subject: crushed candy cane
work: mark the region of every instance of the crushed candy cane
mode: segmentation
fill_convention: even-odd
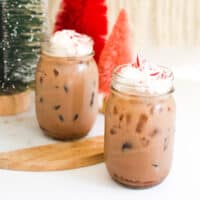
[[[152,94],[164,94],[169,92],[174,89],[173,88],[173,83],[174,77],[172,71],[168,68],[153,64],[151,64],[145,59],[140,59],[138,55],[136,61],[136,62],[132,64],[128,64],[122,65],[116,68],[114,72],[115,76],[117,74],[118,76],[116,77],[120,78],[119,82],[124,84],[119,85],[115,78],[114,80],[115,84],[114,85],[119,88],[117,89],[124,90],[132,90],[136,90],[140,92]],[[125,87],[128,85],[130,87]]]

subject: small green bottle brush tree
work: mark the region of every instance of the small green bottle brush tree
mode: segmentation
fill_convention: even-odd
[[[44,26],[44,14],[42,11],[42,0],[0,0],[0,95],[10,95],[19,93],[24,91],[28,89],[32,84],[34,80],[34,75],[40,49],[40,41],[43,34]]]

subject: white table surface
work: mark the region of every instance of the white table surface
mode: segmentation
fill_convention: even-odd
[[[173,166],[169,175],[163,183],[155,187],[149,189],[141,190],[128,189],[118,184],[111,180],[107,172],[104,164],[100,164],[93,166],[79,169],[57,172],[38,173],[28,172],[18,172],[14,171],[0,170],[0,200],[8,200],[15,199],[19,200],[70,199],[84,199],[89,200],[115,199],[158,200],[200,200],[200,116],[200,80],[183,80],[179,79],[175,82],[176,88],[175,96],[177,104],[177,123],[174,158]],[[0,117],[0,151],[6,151],[10,150],[55,142],[55,141],[44,136],[39,128],[35,117],[34,104],[29,112],[13,117]],[[103,134],[104,130],[103,120],[103,115],[99,115],[95,125],[89,136],[91,136]]]

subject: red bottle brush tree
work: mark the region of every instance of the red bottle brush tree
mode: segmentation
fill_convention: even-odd
[[[112,77],[112,73],[115,67],[119,65],[130,63],[134,62],[135,54],[134,50],[132,34],[126,10],[122,9],[119,14],[115,24],[102,52],[100,56],[99,65],[99,74],[100,92],[108,94],[110,90],[110,85]]]
[[[107,7],[105,1],[106,0],[62,0],[61,3],[60,8],[57,15],[55,24],[54,28],[54,32],[59,31],[65,29],[72,29],[80,33],[89,35],[89,36],[93,38],[94,42],[95,58],[98,64],[100,54],[104,46],[108,29],[107,24]]]

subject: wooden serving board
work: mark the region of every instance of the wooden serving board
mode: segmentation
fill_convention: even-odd
[[[69,142],[61,142],[53,144],[24,149],[10,152],[0,153],[0,169],[4,169],[26,171],[53,171],[60,170],[73,169],[93,165],[104,161],[104,151],[103,153],[104,140],[103,136],[99,136],[92,138]]]

